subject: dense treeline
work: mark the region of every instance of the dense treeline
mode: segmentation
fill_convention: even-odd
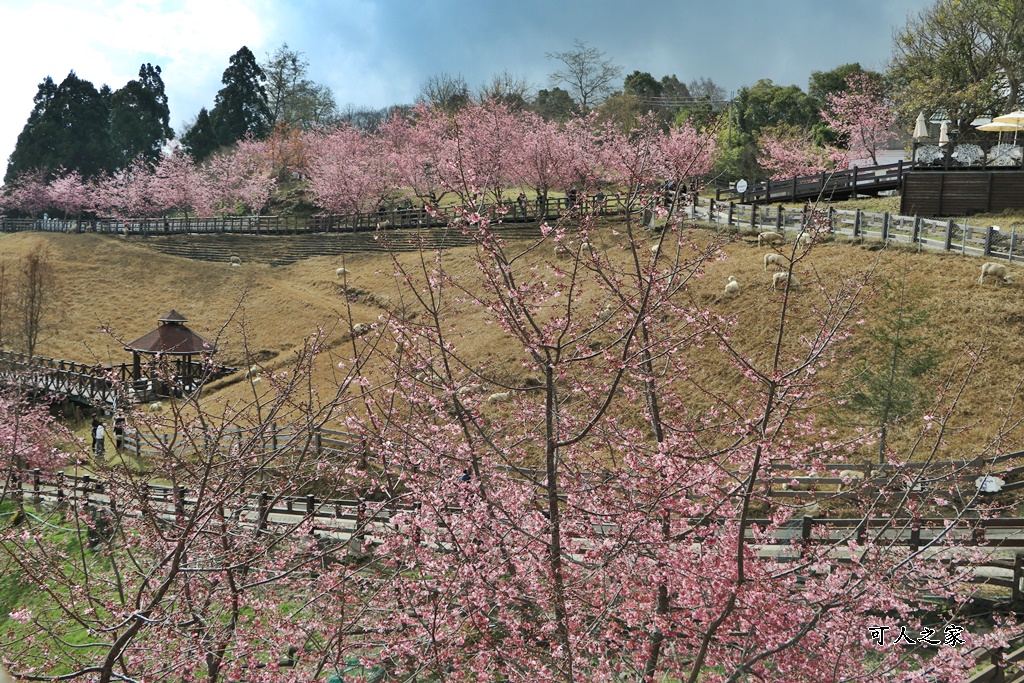
[[[474,90],[462,76],[440,73],[424,82],[417,100],[449,115],[484,102],[499,102],[513,113],[533,115],[561,126],[582,116],[592,116],[606,126],[627,132],[652,116],[664,130],[685,125],[717,137],[719,144],[711,172],[721,181],[816,172],[857,159],[875,161],[878,149],[906,144],[905,133],[919,113],[949,121],[950,134],[963,141],[978,134],[970,124],[979,116],[993,116],[1022,106],[1020,75],[1024,70],[1024,47],[1018,30],[1024,18],[1024,0],[996,3],[985,0],[939,0],[895,32],[893,54],[884,73],[867,70],[855,63],[811,73],[806,90],[761,79],[731,95],[708,77],[683,81],[674,74],[659,77],[635,70],[628,74],[598,49],[578,40],[571,50],[547,54],[556,67],[546,88],[534,91],[525,79],[505,71]],[[399,104],[379,110],[337,107],[330,89],[309,79],[306,59],[285,44],[262,62],[245,46],[232,56],[211,108],[202,108],[175,138],[159,66],[143,64],[137,78],[113,93],[107,85],[98,89],[72,72],[59,85],[49,76],[40,84],[33,109],[8,164],[5,177],[8,210],[40,211],[40,203],[9,200],[31,178],[51,183],[74,173],[84,181],[99,183],[166,165],[168,148],[182,149],[199,165],[234,151],[241,141],[261,142],[273,149],[275,177],[283,194],[275,208],[314,210],[305,186],[288,181],[305,178],[308,133],[353,130],[372,136],[393,117],[411,117],[414,105]],[[68,213],[59,201],[48,204],[51,210]],[[80,210],[103,213],[102,206]]]

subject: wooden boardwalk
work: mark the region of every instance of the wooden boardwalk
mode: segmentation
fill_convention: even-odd
[[[162,397],[154,388],[157,384],[148,379],[134,380],[132,374],[132,365],[127,363],[114,365],[96,364],[91,365],[64,360],[33,356],[7,351],[0,351],[0,385],[14,387],[32,394],[45,394],[55,398],[95,406],[104,406],[112,408],[140,403]],[[218,365],[210,379],[235,372],[235,368]],[[209,372],[205,367],[200,371]]]
[[[798,176],[783,180],[772,180],[750,184],[744,192],[737,192],[735,188],[716,191],[716,201],[735,201],[743,203],[770,203],[777,202],[820,201],[825,202],[849,199],[857,195],[877,195],[884,191],[900,190],[904,179],[904,172],[911,170],[911,165],[901,161],[894,164],[849,169],[807,176]]]

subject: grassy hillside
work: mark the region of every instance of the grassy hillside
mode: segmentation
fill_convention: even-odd
[[[247,260],[241,268],[166,255],[151,248],[146,241],[103,236],[23,233],[0,236],[0,252],[10,264],[41,241],[49,247],[61,284],[59,313],[39,344],[39,354],[82,362],[120,363],[130,360],[122,345],[155,328],[158,318],[173,308],[186,316],[192,329],[220,344],[224,363],[245,367],[253,359],[268,368],[286,367],[308,336],[324,326],[335,344],[330,361],[319,364],[315,379],[325,393],[337,387],[334,354],[345,357],[355,344],[377,343],[380,351],[390,351],[394,341],[369,337],[352,342],[349,325],[389,315],[405,316],[413,309],[410,289],[397,278],[391,255],[380,252],[306,258],[283,267]],[[807,288],[793,299],[794,325],[813,333],[813,321],[844,280],[872,270],[875,285],[906,279],[915,306],[929,311],[928,335],[940,358],[939,370],[929,382],[953,388],[958,383],[966,350],[982,351],[982,361],[965,390],[956,426],[965,430],[948,435],[945,457],[978,455],[987,439],[1006,426],[1014,438],[1018,436],[1013,409],[1024,351],[1024,289],[1021,284],[978,284],[979,260],[874,246],[827,243],[816,247],[796,272]],[[723,248],[723,258],[708,261],[700,277],[691,278],[682,294],[695,307],[734,318],[730,340],[747,355],[763,359],[774,350],[780,297],[769,290],[770,274],[763,271],[762,250],[738,236]],[[526,354],[496,325],[488,325],[484,311],[456,304],[461,314],[451,316],[451,338],[471,364],[486,365],[497,375],[521,381]],[[708,362],[695,369],[696,379],[709,392],[728,395],[740,377],[736,368],[709,355]],[[472,246],[445,251],[441,261],[448,274],[471,289],[479,278]],[[836,370],[825,370],[825,379],[837,380],[868,347],[867,335],[857,334],[842,346]],[[241,398],[253,390],[238,374],[209,394],[208,398]],[[594,244],[612,255],[621,239],[609,224],[598,231]],[[558,262],[548,243],[524,255],[537,263]],[[880,298],[865,305],[861,330],[876,324]],[[727,298],[722,289],[730,274],[743,285],[739,296]],[[415,271],[419,254],[405,251],[393,257]],[[601,291],[586,292],[588,304],[598,309],[606,299]],[[698,245],[708,242],[714,233],[697,229],[692,236]],[[346,288],[334,273],[342,262],[350,272]],[[893,442],[906,449],[913,433],[899,433]],[[793,336],[790,351],[799,351],[800,337]],[[1012,440],[1002,443],[1002,451],[1017,446]],[[386,376],[389,367],[383,362],[377,371]],[[694,408],[701,408],[700,395],[694,395]]]

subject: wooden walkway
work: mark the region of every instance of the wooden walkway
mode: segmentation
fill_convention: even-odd
[[[807,176],[798,176],[783,180],[773,180],[750,184],[744,192],[737,192],[735,188],[716,191],[716,201],[735,201],[743,203],[762,203],[812,201],[838,201],[852,198],[857,195],[877,195],[884,191],[900,190],[905,172],[911,170],[912,166],[901,161],[893,164],[850,169]]]
[[[159,385],[148,379],[133,380],[131,364],[106,365],[102,364],[89,365],[70,361],[28,355],[7,351],[0,351],[0,385],[13,387],[35,394],[44,394],[60,399],[96,406],[107,406],[112,408],[140,403],[160,398],[161,394],[153,388]],[[235,368],[218,365],[210,379],[236,372]],[[199,367],[196,373],[209,373],[209,368]]]

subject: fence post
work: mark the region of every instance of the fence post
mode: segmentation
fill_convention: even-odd
[[[919,549],[920,545],[921,535],[921,531],[919,526],[913,526],[911,529],[909,544],[911,552],[915,552]]]
[[[921,220],[919,216],[915,216],[914,222],[912,228],[912,242],[918,243],[918,251],[920,251],[920,245],[918,242],[920,234],[920,230]]]
[[[955,227],[955,223],[953,219],[950,219],[947,223],[946,233],[944,243],[944,250],[948,252],[951,250],[951,243],[952,239],[953,231]]]
[[[38,505],[41,500],[41,472],[38,468],[32,469],[33,477],[33,503]]]
[[[1013,572],[1012,601],[1016,602],[1020,601],[1021,596],[1021,591],[1020,587],[1022,576],[1024,573],[1024,553],[1017,553],[1015,556]]]
[[[963,229],[962,242],[961,255],[964,255],[966,250],[966,245],[968,230],[968,220],[965,216]]]
[[[268,512],[268,495],[266,491],[261,491],[258,497],[257,508],[257,527],[260,532],[266,529]]]
[[[992,226],[988,226],[986,230],[985,240],[984,247],[984,254],[986,257],[991,255],[991,249],[994,231]]]
[[[859,236],[862,231],[861,220],[861,209],[856,207],[854,218],[854,227],[853,229],[855,237]],[[883,224],[883,241],[885,238],[886,230]]]
[[[812,535],[813,517],[806,515],[802,517],[801,524],[801,555],[809,548]]]
[[[180,517],[184,517],[184,488],[179,485],[175,485],[173,491],[175,514]]]
[[[1015,229],[1015,225],[1011,227],[1011,237],[1009,251],[1009,260],[1012,264],[1013,260],[1014,251],[1016,244]]]
[[[90,501],[91,477],[87,474],[82,476],[82,480],[84,492],[84,501],[87,506]]]
[[[278,446],[277,435],[278,437],[277,431],[278,427],[276,422],[272,422],[272,430],[271,449],[272,453],[276,453]]]
[[[731,200],[728,204],[727,222],[727,226],[732,227],[733,223],[734,211],[734,204]]]
[[[784,216],[784,208],[780,205],[777,209],[776,223],[776,227],[777,231],[783,234]]]

